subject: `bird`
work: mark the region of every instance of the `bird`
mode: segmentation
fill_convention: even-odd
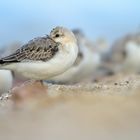
[[[31,40],[27,43],[8,56],[4,57],[0,59],[0,69],[10,70],[20,74],[22,76],[31,80],[45,80],[62,73],[71,67],[71,66],[75,61],[77,57],[78,52],[78,48],[77,41],[72,31],[64,27],[58,26],[51,30],[50,34],[42,37],[38,37]]]
[[[13,84],[13,73],[11,71],[7,70],[0,70],[0,96],[5,93],[8,93],[11,88],[12,88]],[[1,57],[4,53],[5,54],[6,51],[2,45],[0,51],[0,55]]]
[[[24,44],[20,41],[15,41],[11,43],[3,46],[1,46],[0,52],[0,56],[3,57],[9,55],[13,53],[23,45]],[[21,75],[14,72],[12,72],[12,76],[14,80],[13,81],[13,86],[18,85],[16,84],[20,85],[19,84],[24,82],[28,80],[28,79],[25,78],[21,76]]]
[[[139,66],[140,58],[140,44],[135,41],[128,41],[126,44],[126,49],[125,47],[126,54],[127,54],[125,59],[123,63],[123,68],[122,68],[125,72],[132,73],[139,73],[140,71],[140,64]]]
[[[115,72],[113,73],[119,73],[130,74],[139,73],[140,71],[139,61],[140,59],[140,34],[139,32],[137,33],[133,33],[126,35],[120,39],[115,42],[114,44],[111,48],[109,56],[109,61],[111,65],[111,69]]]
[[[94,72],[94,71],[98,66],[100,62],[100,58],[98,54],[94,51],[93,51],[91,46],[88,45],[90,44],[89,42],[82,31],[79,29],[76,29],[72,30],[77,40],[78,44],[79,50],[77,58],[75,62],[70,69],[69,69],[65,72],[55,77],[51,77],[53,78],[49,80],[51,80],[55,83],[68,84],[73,84],[86,81],[87,79],[91,78],[91,77]]]
[[[0,70],[0,95],[4,94],[2,93],[7,93],[12,87],[13,78],[12,73],[11,71],[7,70]]]
[[[101,54],[102,58],[103,60],[104,58],[104,56],[105,58],[110,49],[109,43],[106,41],[108,40],[102,37],[100,38],[98,38],[95,43],[96,48],[97,48],[99,53]]]

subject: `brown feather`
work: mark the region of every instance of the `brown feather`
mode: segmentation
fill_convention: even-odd
[[[0,64],[11,63],[16,62],[20,62],[25,61],[23,62],[36,61],[46,61],[52,58],[58,51],[58,46],[59,44],[57,43],[52,39],[48,36],[44,36],[46,37],[39,37],[34,39],[30,41],[26,44],[24,45],[14,53],[6,57],[0,59]]]

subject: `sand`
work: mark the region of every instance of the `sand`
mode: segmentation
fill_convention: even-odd
[[[97,83],[84,83],[73,85],[59,85],[45,84],[45,88],[46,92],[40,96],[26,96],[25,100],[23,101],[16,98],[7,98],[8,94],[3,95],[0,102],[0,140],[14,140],[18,139],[23,140],[27,139],[32,140],[94,140],[92,139],[99,140],[119,140],[139,140],[140,138],[140,75],[124,75],[120,74],[115,76],[102,79]],[[17,103],[16,101],[20,101]]]

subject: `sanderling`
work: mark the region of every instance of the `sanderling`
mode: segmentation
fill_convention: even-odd
[[[123,70],[126,72],[136,73],[140,72],[140,64],[139,66],[140,58],[140,44],[136,43],[138,42],[133,41],[129,41],[126,45],[125,52],[126,50],[126,57],[123,63]]]
[[[79,47],[79,51],[78,56],[75,62],[72,66],[72,67],[62,74],[52,78],[51,80],[55,82],[62,83],[75,83],[85,81],[90,78],[91,78],[94,72],[94,71],[98,66],[100,62],[100,58],[98,54],[94,51],[93,51],[91,46],[88,45],[90,44],[87,40],[87,39],[83,33],[79,30],[73,30],[73,34],[74,33],[76,38],[77,38],[78,45]]]
[[[13,80],[13,75],[11,71],[7,70],[0,70],[0,95],[2,95],[4,93],[8,93],[8,91],[12,88]],[[3,47],[0,51],[0,56],[4,54],[5,53],[5,49]]]
[[[63,27],[56,27],[51,31],[49,36],[39,37],[34,39],[30,41],[26,44],[24,45],[14,53],[6,57],[0,59],[0,69],[4,69],[14,71],[18,73],[27,78],[34,80],[45,80],[52,77],[62,73],[71,67],[71,65],[75,62],[78,52],[78,48],[76,39],[73,33],[69,30]]]
[[[112,67],[113,71],[117,72],[134,73],[140,72],[139,62],[140,60],[140,35],[139,33],[135,33],[133,34],[129,34],[115,42],[111,49],[110,54],[110,62],[112,63]]]
[[[11,71],[7,70],[0,70],[0,95],[7,92],[12,88],[12,84],[13,78]]]

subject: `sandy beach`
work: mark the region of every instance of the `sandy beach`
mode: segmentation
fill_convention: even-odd
[[[140,76],[136,75],[126,76],[120,75],[110,77],[96,83],[84,83],[76,85],[55,85],[49,84],[47,88],[47,93],[46,93],[38,98],[32,98],[21,104],[19,106],[15,105],[15,100],[9,99],[3,97],[0,102],[0,139],[5,140],[25,139],[36,140],[40,139],[45,140],[45,139],[54,140],[59,139],[63,140],[67,139],[82,140],[89,139],[87,140],[100,139],[98,140],[104,139],[113,140],[118,139],[125,140],[135,139],[135,140],[140,138],[139,130],[140,119],[139,121],[140,115]]]

